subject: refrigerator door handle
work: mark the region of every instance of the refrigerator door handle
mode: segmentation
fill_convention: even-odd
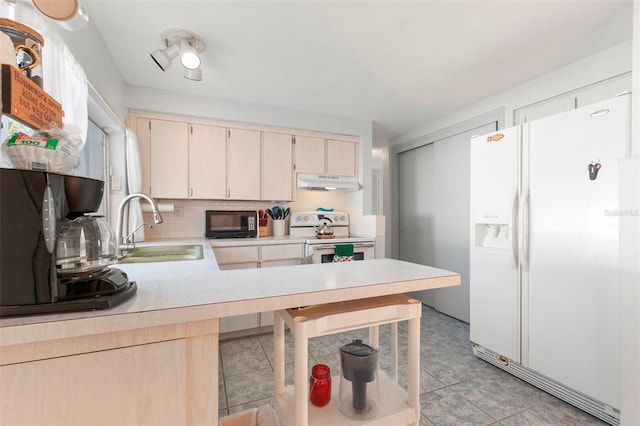
[[[517,268],[519,263],[518,235],[518,227],[519,205],[519,196],[518,191],[516,188],[514,191],[512,206],[511,225],[511,245],[512,263],[514,268]]]
[[[530,220],[530,190],[531,189],[527,188],[524,196],[521,203],[522,207],[522,238],[520,239],[521,243],[520,258],[521,265],[524,270],[529,270],[529,248],[530,228],[529,224]]]

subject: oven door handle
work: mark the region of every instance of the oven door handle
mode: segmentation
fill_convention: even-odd
[[[354,249],[361,248],[374,247],[375,245],[376,244],[370,242],[368,243],[353,243]],[[328,245],[324,245],[312,246],[312,247],[317,250],[328,249],[334,249],[336,248],[336,244],[326,244]]]

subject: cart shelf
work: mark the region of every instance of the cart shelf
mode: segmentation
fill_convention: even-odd
[[[419,391],[420,320],[421,312],[421,302],[402,294],[311,306],[299,309],[278,310],[274,314],[274,351],[275,407],[283,425],[305,426],[310,425],[417,425],[420,418]],[[371,343],[378,347],[378,325],[393,323],[393,379],[378,368],[378,378],[383,396],[378,414],[374,417],[365,421],[352,419],[342,414],[337,408],[339,376],[332,377],[332,401],[326,406],[321,408],[308,404],[308,338],[316,337],[370,326]],[[408,393],[397,384],[397,321],[408,320]],[[289,326],[294,337],[295,371],[294,386],[284,386],[285,365],[284,354],[284,323]]]

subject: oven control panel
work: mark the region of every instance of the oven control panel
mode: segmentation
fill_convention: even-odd
[[[326,223],[331,226],[348,226],[349,222],[348,213],[344,212],[295,212],[291,214],[290,225],[292,227],[307,227],[324,225]]]

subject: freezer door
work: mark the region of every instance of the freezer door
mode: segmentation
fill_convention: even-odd
[[[536,121],[529,124],[528,158],[529,180],[523,197],[526,201],[523,210],[528,218],[528,243],[524,247],[524,259],[529,266],[527,285],[528,319],[528,367],[615,408],[620,408],[620,330],[618,268],[618,160],[628,155],[630,144],[629,95]]]
[[[519,281],[518,276],[516,220],[517,216],[519,147],[521,127],[518,126],[471,139],[471,167],[470,268],[470,325],[471,341],[483,346],[516,362],[520,361]]]

